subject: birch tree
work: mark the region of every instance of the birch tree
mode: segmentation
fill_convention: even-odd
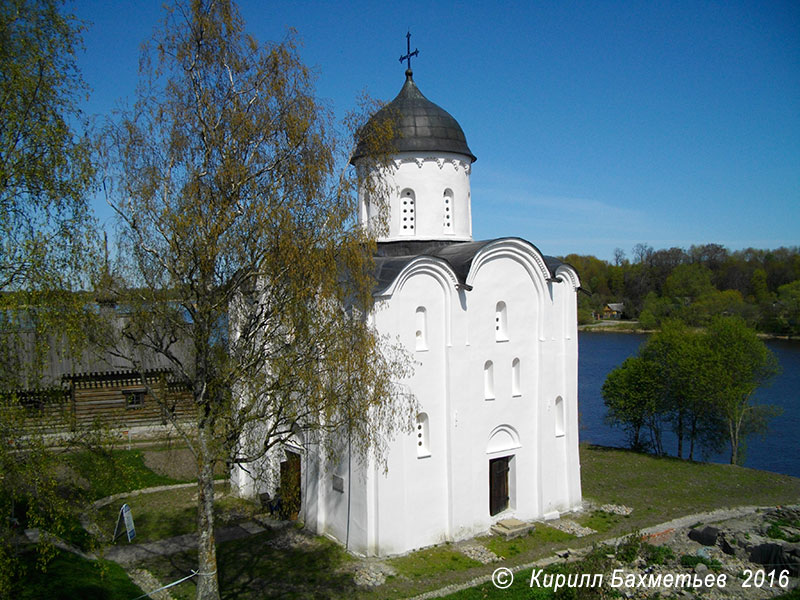
[[[75,56],[81,45],[82,24],[62,10],[62,2],[55,0],[10,0],[0,3],[0,441],[0,596],[6,597],[12,581],[23,566],[18,559],[19,535],[24,527],[37,527],[57,535],[62,533],[71,506],[60,489],[56,476],[60,457],[45,443],[43,418],[32,402],[23,402],[20,390],[39,388],[42,369],[55,331],[62,351],[77,345],[85,328],[79,326],[85,299],[74,293],[87,285],[87,269],[95,248],[94,224],[86,198],[93,184],[94,169],[89,141],[84,133],[79,103],[87,89],[76,66]],[[45,541],[37,545],[39,566],[44,566],[54,549]]]
[[[411,422],[413,408],[393,382],[406,376],[407,362],[380,340],[370,325],[374,240],[355,223],[357,175],[346,169],[352,138],[339,135],[328,108],[315,98],[312,75],[299,57],[297,37],[291,32],[281,42],[261,44],[246,33],[238,9],[228,0],[196,0],[169,6],[162,26],[144,50],[136,105],[110,127],[104,144],[106,188],[120,222],[121,260],[112,283],[129,316],[120,341],[132,360],[153,352],[169,359],[175,377],[191,390],[196,416],[190,425],[176,423],[196,458],[198,477],[199,568],[197,598],[219,599],[214,533],[213,478],[215,465],[253,461],[300,429],[332,438],[347,427],[366,449],[379,449],[394,431]],[[256,422],[268,425],[268,432],[256,447],[239,445],[240,435]],[[389,124],[386,131],[362,132],[378,152],[392,132]]]

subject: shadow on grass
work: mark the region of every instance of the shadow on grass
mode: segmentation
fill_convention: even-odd
[[[25,568],[24,574],[13,583],[12,597],[18,600],[73,600],[78,598],[97,600],[129,600],[143,594],[141,590],[129,580],[125,572],[119,565],[106,561],[87,560],[70,553],[58,550],[44,573],[36,565],[36,555],[30,551],[24,552],[21,558]]]
[[[317,538],[307,544],[298,545],[276,544],[283,532],[268,531],[242,539],[218,544],[217,551],[220,590],[223,600],[275,598],[341,598],[351,595],[356,589],[352,574],[343,570],[349,558],[340,547],[331,542]],[[191,551],[160,558],[156,561],[147,561],[144,566],[155,573],[166,583],[191,574],[192,570],[197,569],[197,551]],[[196,584],[195,578],[180,586],[177,596],[193,598]]]

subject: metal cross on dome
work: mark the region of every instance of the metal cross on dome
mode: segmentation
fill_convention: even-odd
[[[411,56],[418,56],[420,50],[416,49],[412,52],[410,50],[410,39],[411,35],[409,30],[406,35],[407,41],[407,54],[400,57],[399,61],[402,63],[404,60],[407,61],[407,70],[411,71]]]

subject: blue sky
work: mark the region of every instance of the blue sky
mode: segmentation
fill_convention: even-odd
[[[477,159],[472,174],[473,233],[476,240],[515,235],[532,241],[547,255],[590,254],[609,260],[617,246],[628,252],[640,241],[658,248],[715,242],[733,249],[800,245],[800,2],[511,2],[507,3],[401,2],[283,2],[246,1],[239,4],[249,32],[261,41],[281,39],[292,26],[303,40],[302,58],[318,72],[317,92],[341,114],[354,106],[360,91],[388,102],[398,93],[404,80],[405,33],[410,28],[412,48],[421,51],[412,64],[416,83],[423,93],[457,118]],[[79,64],[92,93],[85,112],[102,115],[132,97],[136,85],[139,48],[162,16],[160,0],[112,1],[71,0],[67,9],[90,23]],[[101,220],[111,219],[98,201]]]

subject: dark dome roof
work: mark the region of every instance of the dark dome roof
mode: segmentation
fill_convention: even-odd
[[[413,80],[411,70],[406,70],[406,81],[397,97],[374,115],[371,119],[378,119],[385,117],[398,119],[397,128],[399,134],[393,142],[395,151],[420,153],[431,152],[447,152],[465,155],[473,162],[477,159],[469,149],[463,131],[458,123],[449,113],[426,98],[419,90]],[[365,154],[362,144],[359,142],[352,160],[354,161]]]

